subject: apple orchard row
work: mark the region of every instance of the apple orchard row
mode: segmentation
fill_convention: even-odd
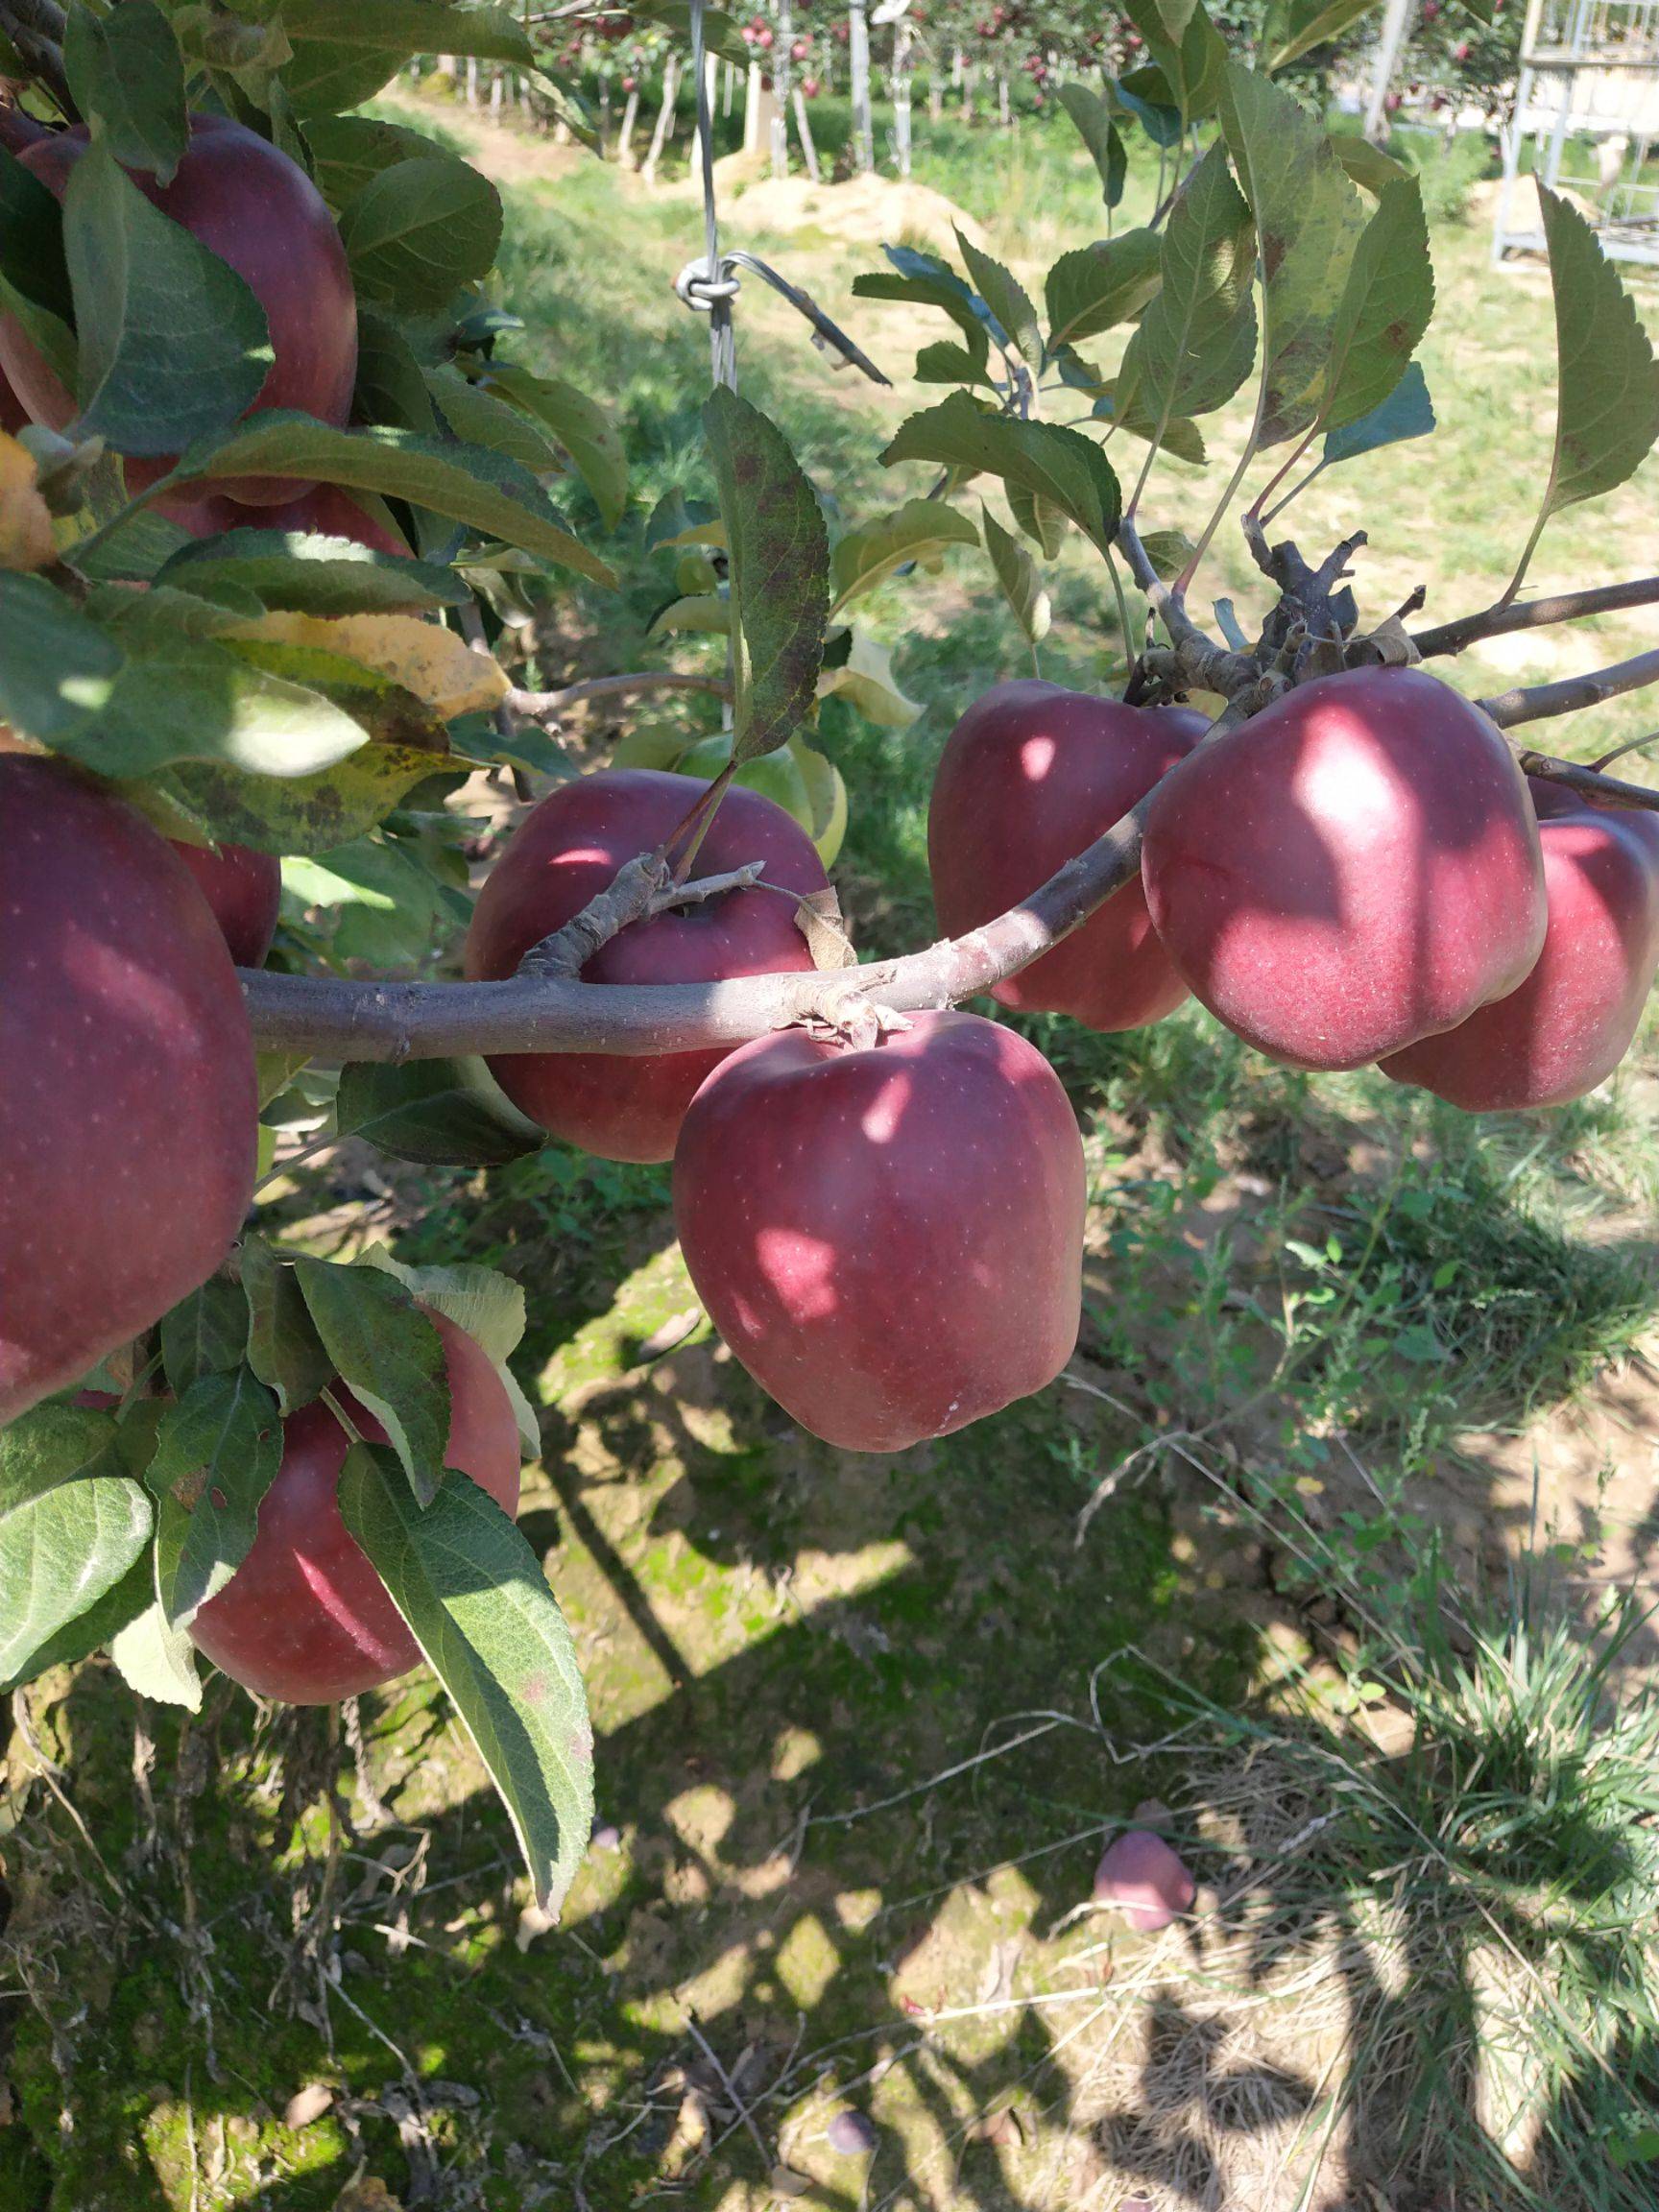
[[[928,831],[938,921],[955,938],[1013,907],[1148,797],[1141,873],[995,996],[1112,1032],[1165,1019],[1190,994],[1261,1052],[1307,1070],[1381,1066],[1470,1110],[1556,1105],[1600,1083],[1627,1049],[1659,958],[1659,817],[1602,808],[1527,781],[1481,710],[1415,667],[1325,676],[1212,736],[1204,715],[1011,682],[973,706],[944,749]],[[1035,1047],[999,1022],[948,1008],[887,1020],[872,1043],[818,1022],[725,1048],[632,1057],[582,1051],[502,1054],[491,1066],[513,1103],[553,1137],[611,1160],[672,1161],[676,1223],[691,1279],[734,1357],[801,1425],[842,1449],[889,1453],[959,1429],[1052,1382],[1075,1347],[1086,1185],[1079,1128],[1057,1077]],[[251,849],[175,845],[91,774],[31,752],[0,751],[0,1423],[65,1395],[223,1270],[247,1278],[258,1115],[253,1043],[237,972],[264,962],[277,919],[279,861]],[[700,877],[759,866],[758,881],[623,926],[584,965],[590,984],[696,984],[812,970],[800,903],[827,888],[825,857],[803,823],[762,792],[733,783],[709,816],[707,781],[650,768],[609,768],[553,790],[514,831],[479,894],[465,947],[470,979],[507,978],[641,855],[677,850],[694,823]],[[336,1490],[352,1438],[385,1439],[377,1415],[325,1366],[289,1410],[252,1548],[188,1623],[198,1647],[251,1690],[294,1700],[332,1700],[393,1678],[417,1661],[417,1640],[343,1521]],[[275,364],[256,401],[345,425],[357,367],[355,302],[337,230],[315,186],[286,156],[235,122],[199,117],[170,183],[137,174],[140,189],[246,278],[267,314]],[[433,1311],[450,1393],[446,1461],[512,1511],[519,1494],[519,1431],[506,1382],[473,1335]],[[257,523],[408,554],[387,523],[333,486],[240,478],[235,498],[157,498],[156,507],[193,535]],[[0,316],[4,421],[70,427],[76,403],[13,316]],[[60,200],[89,138],[39,132],[19,158]],[[165,458],[133,466],[130,487],[155,486]]]

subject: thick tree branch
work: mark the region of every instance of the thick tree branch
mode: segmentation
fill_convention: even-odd
[[[1603,805],[1659,812],[1659,788],[1638,784],[1608,776],[1596,768],[1533,751],[1517,740],[1509,741],[1524,773],[1563,786]]]
[[[1647,577],[1485,610],[1415,634],[1412,642],[1424,658],[1459,653],[1470,644],[1489,637],[1659,602],[1659,577]]]
[[[1214,642],[1188,613],[1183,599],[1157,574],[1134,522],[1124,518],[1116,536],[1136,583],[1147,596],[1168,635],[1184,687],[1212,692],[1232,700],[1259,682],[1262,671],[1253,658]]]
[[[767,974],[705,984],[663,986],[609,985],[528,974],[490,983],[397,983],[244,972],[242,980],[257,1045],[330,1058],[381,1061],[523,1051],[596,1051],[634,1056],[736,1044],[810,1018],[844,1023],[850,1008],[877,1003],[902,1013],[945,1006],[987,990],[1046,951],[1137,873],[1144,802],[1027,899],[978,930],[891,961],[822,973]]]
[[[698,691],[725,697],[729,688],[723,679],[707,675],[670,671],[649,671],[589,679],[551,691],[510,690],[504,704],[515,712],[541,724],[555,720],[566,709],[587,702],[616,698],[651,691]]]
[[[1625,693],[1659,683],[1659,650],[1654,650],[1597,671],[1533,687],[1518,688],[1479,700],[1479,704],[1501,728],[1508,729],[1533,721],[1580,711]]]

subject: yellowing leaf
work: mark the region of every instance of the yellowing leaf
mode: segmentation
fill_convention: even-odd
[[[871,720],[883,727],[904,730],[914,723],[924,710],[923,706],[902,694],[892,673],[890,650],[861,632],[854,631],[848,657],[841,665],[822,671],[816,691],[821,699],[834,693],[844,695]]]
[[[505,675],[494,661],[442,626],[412,615],[393,613],[324,618],[292,612],[273,612],[226,633],[232,637],[319,648],[368,666],[388,677],[446,719],[498,706],[509,688]]]
[[[36,485],[35,460],[16,439],[0,432],[0,567],[11,570],[33,570],[45,566],[57,557],[51,516]]]

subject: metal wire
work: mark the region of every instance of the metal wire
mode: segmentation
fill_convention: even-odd
[[[702,309],[706,302],[709,315],[713,384],[737,391],[737,378],[733,303],[738,288],[737,281],[722,269],[713,167],[711,103],[709,99],[704,28],[705,0],[690,0],[691,38],[705,223],[705,259],[701,272],[685,271],[677,288],[687,304]]]

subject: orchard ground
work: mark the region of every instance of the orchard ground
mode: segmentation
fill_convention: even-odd
[[[1501,2055],[1477,2025],[1491,1964],[1412,1942],[1411,1911],[1360,1940],[1360,1896],[1307,1871],[1304,1830],[1330,1809],[1210,1728],[1142,1761],[1128,1754],[1171,1730],[1155,1668],[1230,1707],[1299,1704],[1340,1732],[1356,1773],[1380,1770],[1409,1738],[1412,1718],[1356,1668],[1356,1621],[1403,1618],[1398,1594],[1436,1539],[1468,1603],[1521,1569],[1586,1627],[1618,1585],[1655,1595],[1653,1321],[1659,1310],[1652,1037],[1605,1092],[1559,1114],[1474,1124],[1371,1076],[1308,1079],[1268,1068],[1191,1010],[1137,1038],[1032,1022],[1086,1120],[1093,1189],[1084,1337],[1067,1379],[995,1421],[892,1461],[841,1456],[797,1432],[709,1339],[670,1238],[664,1170],[617,1168],[556,1149],[483,1179],[401,1169],[347,1146],[294,1172],[284,1233],[302,1249],[386,1238],[408,1260],[487,1259],[524,1282],[532,1319],[518,1372],[545,1410],[522,1517],[576,1628],[598,1732],[599,1836],[559,1930],[527,1919],[509,1830],[463,1731],[424,1675],[363,1705],[361,1753],[338,1717],[281,1711],[260,1725],[218,1684],[198,1720],[132,1706],[100,1664],[46,1677],[19,1704],[6,1809],[23,1869],[6,1939],[0,2212],[319,2212],[342,2202],[603,2212],[650,2199],[741,2212],[786,2200],[829,2207],[1346,2206],[1404,2159],[1434,2182],[1437,2141],[1414,2143],[1401,2022],[1453,2020],[1442,2086],[1471,2125],[1503,2109]],[[694,455],[706,334],[667,288],[700,239],[694,203],[441,109],[440,118],[508,186],[512,297],[555,368],[615,400],[645,481],[621,541],[626,599],[572,599],[539,665],[543,682],[662,663],[645,622],[668,593],[671,557],[639,552],[640,517]],[[1320,480],[1291,513],[1310,549],[1365,524],[1356,588],[1378,614],[1431,580],[1431,620],[1484,604],[1504,581],[1549,445],[1553,336],[1543,271],[1492,272],[1484,222],[1459,223],[1460,161],[1437,171],[1439,313],[1423,354],[1448,437]],[[895,948],[927,933],[924,814],[932,758],[961,707],[1026,658],[980,564],[964,556],[881,606],[900,685],[926,711],[903,734],[828,708],[825,737],[854,794],[841,885],[861,943]],[[909,358],[943,323],[851,299],[851,276],[878,259],[827,220],[752,228],[736,196],[728,226],[847,321],[897,388],[831,374],[788,307],[750,281],[737,311],[743,383],[826,474],[878,498],[881,438],[916,401]],[[953,135],[930,157],[925,128],[917,180],[957,203],[1022,271],[1098,232],[1093,172],[1047,133]],[[1077,1910],[1104,1840],[1151,1798],[1201,1880],[1196,1922],[1148,1938]],[[1656,466],[1550,527],[1538,587],[1651,567]],[[1649,637],[1640,615],[1489,642],[1455,670],[1479,692],[1613,661]],[[1063,565],[1044,674],[1095,683],[1111,594],[1080,551]],[[1197,525],[1231,456],[1204,475],[1161,461],[1146,512],[1156,525]],[[1639,697],[1571,726],[1586,757],[1643,733]],[[1241,545],[1222,541],[1207,573],[1248,620],[1256,579]],[[873,2158],[830,2123],[850,2108],[873,2121]],[[594,721],[576,735],[593,763],[620,725]],[[1637,1635],[1627,1671],[1651,1675],[1653,1639]]]

